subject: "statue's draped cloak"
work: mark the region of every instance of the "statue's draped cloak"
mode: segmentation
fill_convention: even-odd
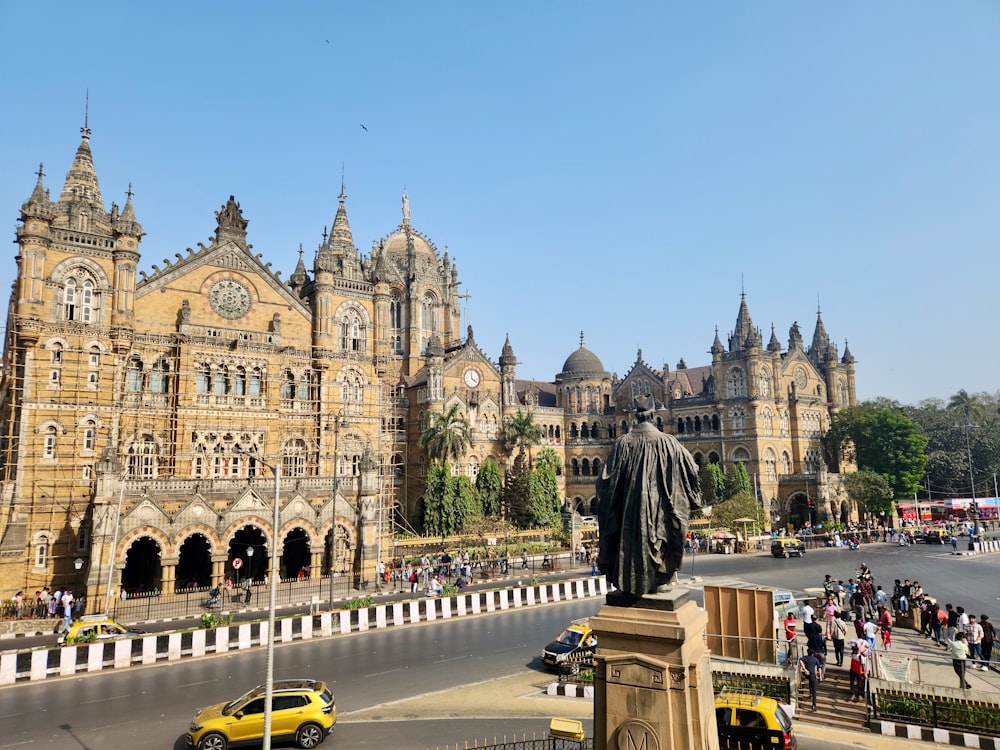
[[[598,568],[617,589],[636,596],[655,592],[658,585],[668,583],[681,564],[690,511],[700,506],[698,467],[690,453],[673,437],[661,432],[649,422],[642,422],[616,441],[597,482],[598,514],[600,533]]]

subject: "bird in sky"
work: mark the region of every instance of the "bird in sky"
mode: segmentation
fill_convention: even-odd
[[[363,124],[360,124],[360,127],[367,132],[369,132],[368,131],[367,127]]]

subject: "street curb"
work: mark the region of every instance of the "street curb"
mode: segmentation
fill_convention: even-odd
[[[886,721],[871,721],[869,727],[873,734],[896,737],[904,739],[932,742],[960,747],[975,748],[982,750],[1000,750],[1000,738],[986,736],[937,728],[932,728]]]
[[[594,695],[594,686],[582,686],[574,684],[563,684],[557,683],[550,683],[546,689],[546,694],[552,696],[561,696],[573,698],[582,698],[593,699]]]

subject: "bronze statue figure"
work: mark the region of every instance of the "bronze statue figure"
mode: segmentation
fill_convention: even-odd
[[[634,401],[637,423],[631,431],[616,440],[597,483],[597,510],[600,533],[598,568],[618,590],[635,598],[667,589],[682,561],[690,511],[700,507],[698,467],[689,451],[675,438],[660,431],[654,423],[656,404],[652,396],[638,396]]]

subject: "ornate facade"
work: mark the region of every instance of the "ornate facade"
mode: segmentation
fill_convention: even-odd
[[[354,245],[342,190],[330,232],[325,229],[308,270],[302,254],[286,282],[247,242],[248,220],[233,196],[217,211],[214,238],[145,271],[139,269],[143,231],[128,190],[124,206],[105,208],[91,152],[90,131],[86,128],[58,199],[52,201],[40,167],[36,186],[21,208],[17,231],[18,269],[9,307],[0,402],[0,575],[5,589],[32,591],[46,584],[84,586],[92,596],[110,589],[217,584],[240,557],[248,574],[261,579],[277,546],[283,576],[302,569],[368,576],[398,527],[418,527],[426,464],[418,443],[429,412],[458,405],[474,430],[467,457],[453,469],[474,476],[484,460],[506,461],[500,438],[505,417],[528,410],[545,431],[539,448],[554,447],[563,459],[564,496],[580,510],[591,509],[595,481],[611,443],[629,424],[627,409],[633,392],[651,392],[664,404],[663,428],[675,431],[701,461],[745,462],[777,521],[796,516],[794,496],[835,500],[817,442],[834,409],[854,403],[854,363],[848,351],[839,360],[819,318],[811,347],[805,349],[795,325],[785,352],[774,337],[764,349],[744,301],[727,351],[716,337],[710,366],[653,370],[639,357],[626,376],[618,380],[581,341],[553,382],[520,381],[510,340],[495,363],[477,344],[471,326],[461,332],[458,267],[411,224],[408,198],[403,197],[402,222],[364,255]],[[273,495],[279,494],[280,523],[275,544],[270,518]]]

